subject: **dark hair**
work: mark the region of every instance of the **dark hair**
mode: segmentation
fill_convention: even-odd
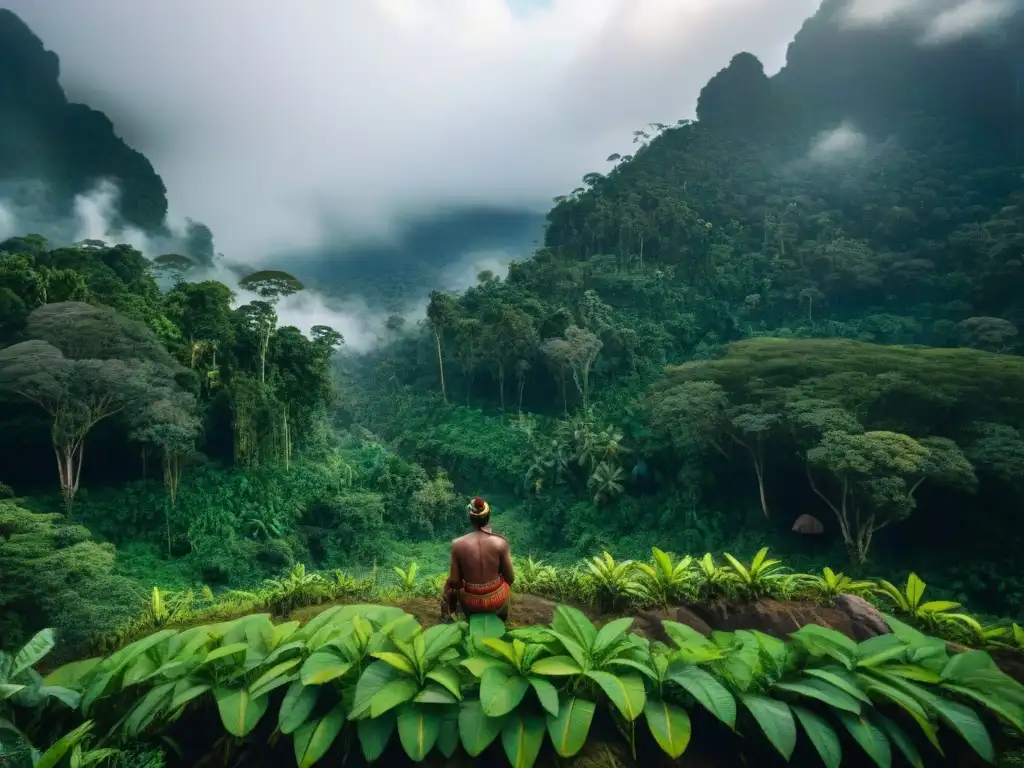
[[[470,515],[470,521],[474,528],[482,528],[489,524],[490,518],[490,514],[488,513],[485,515]]]

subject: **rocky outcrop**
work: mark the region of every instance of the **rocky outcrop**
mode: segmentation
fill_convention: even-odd
[[[835,608],[848,615],[852,620],[855,632],[854,639],[861,640],[883,634],[887,634],[891,631],[881,612],[865,599],[855,595],[839,595],[835,601]]]
[[[780,602],[770,598],[747,603],[712,603],[689,607],[695,612],[714,630],[730,631],[743,630],[757,630],[776,637],[783,638],[809,624],[815,624],[835,630],[857,640],[865,639],[881,634],[869,623],[863,623],[844,610],[799,602]]]
[[[32,182],[45,184],[54,213],[66,213],[76,195],[90,191],[103,179],[114,181],[121,191],[120,212],[126,222],[148,231],[162,227],[167,211],[166,188],[147,158],[127,145],[116,133],[113,125],[106,115],[87,106],[69,102],[60,83],[60,64],[57,54],[46,49],[43,43],[22,20],[11,11],[0,8],[0,183],[23,185]]]

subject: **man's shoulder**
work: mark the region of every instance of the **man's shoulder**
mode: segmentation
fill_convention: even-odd
[[[470,538],[471,534],[468,534],[461,536],[452,540],[452,546],[458,545],[464,542]]]

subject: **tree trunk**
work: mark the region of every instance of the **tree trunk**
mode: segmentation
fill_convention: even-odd
[[[500,398],[500,406],[503,413],[505,409],[504,391],[505,373],[505,368],[504,364],[498,364],[498,374]]]
[[[260,355],[260,377],[261,383],[265,383],[266,360],[269,348],[269,343],[272,330],[271,328],[266,328],[261,336]]]
[[[764,471],[763,450],[759,441],[756,450],[750,449],[753,464],[757,480],[759,493],[759,498],[762,510],[766,518],[770,518],[766,497],[764,478]]]
[[[292,453],[292,444],[288,408],[286,404],[282,410],[282,443],[284,463],[287,472],[290,468],[290,460]]]
[[[443,359],[440,335],[439,331],[436,328],[434,332],[435,337],[437,354],[439,366],[440,380],[443,398],[444,402],[447,404],[446,388],[445,381]]]
[[[79,486],[81,469],[84,450],[84,438],[75,438],[54,446],[62,494],[64,502],[65,513],[68,517],[72,516],[74,502]]]

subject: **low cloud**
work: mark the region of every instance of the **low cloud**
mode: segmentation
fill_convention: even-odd
[[[740,49],[759,55],[770,72],[781,67],[788,42],[821,0],[515,0],[305,0],[293,4],[267,0],[9,0],[4,4],[20,15],[61,59],[62,82],[70,95],[108,113],[127,140],[150,158],[168,186],[172,210],[210,225],[227,260],[288,268],[280,254],[352,244],[393,234],[410,216],[468,204],[545,211],[553,196],[572,190],[585,172],[609,169],[603,158],[629,149],[632,129],[656,120],[671,122],[691,115],[701,86]]]
[[[150,259],[169,252],[184,252],[187,221],[168,221],[168,235],[152,236],[132,227],[119,226],[117,212],[120,193],[116,185],[104,180],[87,193],[76,196],[71,216],[55,216],[46,205],[46,187],[38,182],[7,183],[0,189],[0,239],[33,233],[42,234],[55,247],[91,240],[129,245]],[[387,317],[381,311],[372,309],[359,297],[336,300],[310,289],[282,299],[277,307],[281,325],[293,325],[308,334],[314,325],[328,325],[341,332],[349,349],[359,352],[370,350],[377,342]],[[236,294],[235,307],[260,298],[257,294],[238,288],[238,281],[245,273],[218,259],[212,266],[195,269],[188,274],[189,280],[217,280],[233,288]]]
[[[969,36],[996,31],[1001,23],[1024,6],[1023,0],[852,0],[843,16],[843,22],[852,27],[879,26],[894,23],[908,23],[919,29],[918,42],[923,45],[940,45],[955,42]]]
[[[829,165],[848,161],[863,155],[867,149],[868,143],[867,137],[848,122],[844,122],[838,126],[821,133],[813,141],[807,157],[813,163]]]

